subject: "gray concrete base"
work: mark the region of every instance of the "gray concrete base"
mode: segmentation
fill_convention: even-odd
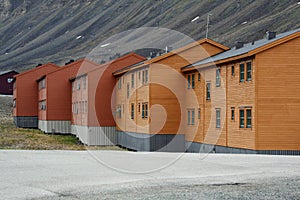
[[[130,132],[116,131],[117,135],[117,144],[123,147],[134,150],[139,151],[149,151],[170,152],[184,152],[185,150],[185,136],[182,134],[148,134],[136,133]]]
[[[16,127],[23,128],[36,128],[37,130],[38,126],[38,117],[36,116],[15,116],[14,118],[13,116],[14,125],[15,123]]]
[[[206,144],[193,142],[186,142],[186,146],[187,152],[194,153],[223,153],[242,154],[261,154],[280,155],[300,155],[300,151],[294,150],[255,150],[239,148],[228,147],[215,145]]]
[[[43,120],[39,120],[38,123],[38,128],[46,133],[53,133],[66,134],[70,134],[71,132],[71,122],[69,121],[55,121]]]
[[[92,127],[84,126],[72,125],[71,127],[71,131],[82,143],[90,146],[91,145],[110,146],[115,145],[116,141],[116,138],[115,127]]]

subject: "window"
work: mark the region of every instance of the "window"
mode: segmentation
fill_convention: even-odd
[[[216,87],[219,87],[221,83],[220,73],[220,69],[217,69],[216,72]]]
[[[195,74],[192,74],[192,76],[191,85],[194,90],[195,87]]]
[[[235,118],[235,108],[233,106],[231,109],[231,120],[234,120]]]
[[[42,101],[40,101],[39,104],[40,106],[40,110],[46,110],[46,101],[44,100]]]
[[[39,81],[39,88],[40,90],[45,88],[46,86],[46,80],[45,79],[41,79],[43,80]]]
[[[192,111],[188,110],[187,111],[187,122],[189,126],[190,124],[190,112]]]
[[[244,72],[245,74],[244,69],[244,64],[240,64],[240,82],[244,82]]]
[[[251,113],[251,109],[247,109],[246,111],[247,121],[247,126],[245,127],[250,128],[252,127],[252,118],[251,120],[252,116]]]
[[[116,114],[119,119],[120,117],[121,119],[122,115],[121,105],[118,105],[117,108]]]
[[[86,84],[87,80],[85,75],[82,79],[83,87],[83,89],[86,89]]]
[[[118,89],[121,89],[122,87],[122,81],[120,77],[118,80]]]
[[[202,109],[198,108],[198,118],[200,121],[201,117],[201,110]]]
[[[251,62],[247,62],[246,66],[247,64],[247,79],[245,80],[250,81],[252,78],[252,63]]]
[[[220,119],[221,121],[220,116],[220,109],[218,109],[220,108],[216,109],[216,128],[220,128]]]
[[[235,74],[235,69],[234,65],[232,66],[231,67],[231,76],[234,76]]]
[[[80,86],[80,80],[78,80],[77,83],[77,90],[81,90],[80,89],[81,84]]]
[[[240,128],[244,128],[244,110],[240,110]]]
[[[144,103],[142,103],[142,118],[148,118],[148,103],[146,102]]]
[[[144,70],[143,72],[142,70],[142,82],[143,84],[147,84],[148,82],[148,70]]]
[[[192,76],[188,75],[188,89],[192,88],[191,87],[191,77]]]
[[[193,110],[195,109],[191,110],[191,125],[194,125],[195,123],[195,110]]]
[[[131,74],[131,87],[134,88],[134,74]]]
[[[148,118],[148,103],[145,103],[145,118]]]
[[[130,90],[129,83],[127,85],[127,98],[129,98],[130,94]]]
[[[209,100],[211,99],[211,83],[207,83],[206,86],[206,99]]]
[[[199,71],[198,76],[198,81],[202,80],[201,79],[201,75]]]
[[[7,78],[7,83],[10,83],[8,84],[12,83],[13,79],[14,78]]]
[[[145,82],[145,71],[142,71],[142,84],[146,83]]]
[[[131,107],[131,119],[134,119],[134,104],[132,102]]]
[[[141,72],[139,70],[138,75],[140,81],[141,79]]]
[[[148,81],[148,70],[145,70],[145,82],[147,85]]]
[[[188,125],[194,125],[195,123],[195,110],[193,109],[188,109],[187,111],[188,117],[187,115],[188,119]]]
[[[141,106],[139,102],[138,105],[138,112],[140,113]]]

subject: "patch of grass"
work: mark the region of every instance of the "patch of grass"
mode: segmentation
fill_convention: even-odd
[[[11,149],[34,150],[124,150],[120,148],[115,146],[86,146],[80,143],[76,137],[72,135],[58,135],[46,134],[39,130],[34,129],[30,129],[16,128],[13,123],[12,114],[12,97],[0,96],[0,149]]]
[[[28,129],[16,128],[11,125],[3,126],[2,124],[0,127],[0,149],[13,149],[36,150],[124,150],[120,148],[115,146],[93,146],[89,147],[82,144],[79,141],[75,136],[71,135],[57,135],[45,134],[41,131],[33,129]]]

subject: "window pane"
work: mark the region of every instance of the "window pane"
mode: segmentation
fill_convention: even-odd
[[[145,118],[148,118],[148,103],[146,103],[145,106]]]
[[[251,128],[252,126],[252,118],[251,111],[249,108],[247,111],[246,109],[247,121],[247,128]]]
[[[131,119],[134,119],[134,104],[131,104]]]
[[[240,64],[240,82],[244,82],[244,64]]]
[[[195,74],[192,74],[192,88],[195,88]]]
[[[244,128],[244,110],[240,110],[240,128]]]
[[[217,69],[216,72],[216,86],[219,87],[220,85],[220,81],[221,83],[220,78],[220,69]]]
[[[217,109],[216,112],[216,127],[219,128],[220,128],[220,109]]]
[[[188,89],[190,89],[191,83],[191,78],[189,74],[188,76]]]
[[[206,88],[206,99],[209,100],[211,99],[210,90],[210,83],[207,83]]]
[[[130,92],[129,84],[127,84],[127,98],[129,98]]]
[[[201,79],[201,75],[202,74],[198,73],[198,81],[202,80]]]
[[[234,120],[235,116],[235,110],[233,109],[231,109],[231,120]]]
[[[191,112],[191,124],[194,125],[195,123],[195,111],[193,109]]]
[[[249,62],[247,64],[247,81],[251,80],[252,78],[252,64],[253,63]]]
[[[198,112],[198,119],[202,118],[201,117],[201,111],[199,107]]]
[[[134,74],[132,74],[131,77],[131,83],[133,89],[134,87]]]
[[[145,70],[145,83],[148,83],[148,70]]]
[[[188,110],[187,113],[187,117],[188,125],[190,125],[190,110]]]
[[[235,72],[235,67],[233,66],[231,66],[231,75],[234,76]]]

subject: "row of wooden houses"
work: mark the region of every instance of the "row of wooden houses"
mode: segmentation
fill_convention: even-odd
[[[131,53],[110,62],[99,65],[86,59],[79,60],[60,67],[50,63],[15,76],[14,81],[14,105],[13,114],[15,124],[19,127],[38,128],[47,133],[75,134],[85,145],[117,145],[137,151],[202,152],[235,153],[300,154],[300,35],[299,29],[277,35],[273,32],[268,32],[265,38],[248,44],[238,43],[231,49],[210,39],[203,39],[175,50],[150,59]]]

